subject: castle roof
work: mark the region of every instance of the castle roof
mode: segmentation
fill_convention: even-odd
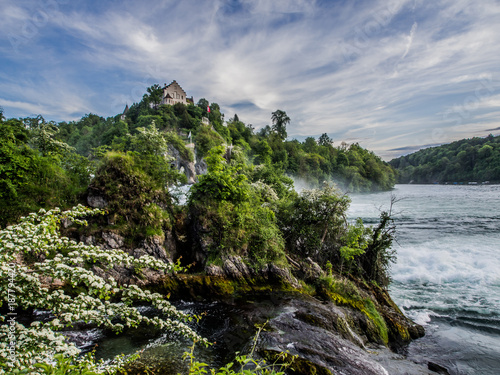
[[[164,89],[166,89],[174,84],[177,84],[180,88],[182,90],[185,92],[185,90],[175,81],[177,80],[173,80],[169,85],[165,85]]]

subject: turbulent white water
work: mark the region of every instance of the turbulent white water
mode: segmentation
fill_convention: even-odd
[[[350,216],[363,218],[365,222],[376,224],[379,213],[378,207],[389,208],[391,193],[401,200],[395,204],[394,210],[400,213],[395,216],[398,231],[398,242],[395,246],[399,257],[391,272],[394,281],[391,286],[391,295],[398,305],[415,321],[425,326],[427,335],[410,346],[408,356],[418,361],[430,360],[448,368],[452,374],[500,374],[500,185],[473,186],[410,185],[397,185],[393,192],[353,195]]]

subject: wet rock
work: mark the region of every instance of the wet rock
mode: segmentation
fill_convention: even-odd
[[[325,273],[321,267],[309,257],[302,262],[301,263],[301,269],[304,275],[304,279],[307,280],[316,280],[325,275]]]
[[[362,343],[360,338],[350,334],[361,329],[356,326],[356,312],[330,303],[325,304],[312,298],[303,297],[286,301],[275,299],[275,304],[280,304],[280,312],[268,322],[267,329],[261,333],[258,349],[262,356],[269,359],[270,355],[288,350],[290,354],[298,356],[297,366],[291,365],[294,369],[293,374],[328,374],[373,375],[403,374],[414,375],[429,375],[433,373],[422,366],[406,360],[403,356],[394,353],[384,346],[370,348],[370,343],[365,347]],[[339,329],[339,319],[348,324],[348,329]]]
[[[448,370],[444,367],[432,362],[428,362],[428,369],[438,374],[449,375],[449,374]]]
[[[103,279],[107,279],[111,276],[119,285],[128,284],[137,284],[137,276],[136,278],[132,269],[127,268],[120,266],[115,266],[109,269],[104,269],[98,266],[93,266],[92,269],[95,274]]]
[[[293,277],[288,269],[283,267],[280,267],[274,264],[268,264],[263,268],[261,272],[264,277],[268,279],[272,283],[282,283],[290,285],[294,287],[299,287],[298,281]]]
[[[224,271],[222,268],[222,267],[212,264],[208,265],[207,265],[205,269],[205,273],[209,276],[223,277],[226,276]]]

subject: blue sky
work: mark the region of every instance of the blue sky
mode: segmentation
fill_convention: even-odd
[[[288,128],[289,137],[303,138],[328,133],[335,141],[358,142],[387,160],[419,148],[468,137],[500,133],[500,2],[496,0],[429,0],[339,1],[315,0],[225,0],[140,1],[0,0],[0,104],[8,118],[41,114],[48,120],[62,121],[75,120],[90,112],[106,117],[120,113],[126,104],[138,102],[148,87],[155,83],[169,83],[175,79],[195,101],[203,97],[220,105],[227,120],[237,113],[240,119],[258,129],[270,123],[271,112],[284,109],[292,120]]]

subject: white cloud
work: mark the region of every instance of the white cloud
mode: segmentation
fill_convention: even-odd
[[[410,31],[410,33],[408,37],[408,41],[405,52],[401,58],[402,59],[404,59],[407,55],[410,50],[411,46],[413,42],[413,39],[417,29],[417,25],[418,26],[417,22],[414,22]]]
[[[45,107],[39,104],[30,103],[18,101],[14,101],[1,98],[0,99],[0,106],[5,107],[10,107],[22,110],[23,112],[33,114],[43,113],[46,109]]]

